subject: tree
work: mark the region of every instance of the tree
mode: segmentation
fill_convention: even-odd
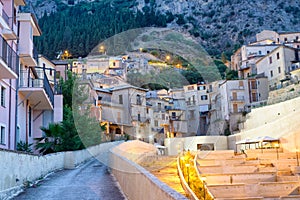
[[[45,154],[56,152],[63,151],[79,150],[90,146],[99,144],[101,141],[101,135],[105,129],[105,127],[100,125],[96,119],[90,115],[90,106],[88,100],[88,91],[85,85],[80,83],[75,74],[68,72],[68,79],[65,81],[61,80],[60,84],[62,88],[62,92],[64,97],[63,118],[63,122],[56,124],[51,124],[47,127],[43,127],[40,129],[44,131],[44,136],[40,138],[36,138],[37,143],[36,147],[40,153]]]

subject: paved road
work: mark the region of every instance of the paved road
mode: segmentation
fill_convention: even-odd
[[[44,180],[38,184],[37,188],[28,188],[25,192],[14,198],[14,199],[19,200],[74,200],[72,199],[81,200],[124,200],[126,199],[118,187],[117,183],[112,175],[107,171],[107,167],[103,165],[96,159],[93,159],[73,170],[63,170],[53,174],[49,176]]]

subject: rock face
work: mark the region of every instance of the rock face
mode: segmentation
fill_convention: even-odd
[[[254,39],[255,34],[265,29],[280,31],[299,31],[300,17],[299,13],[300,9],[300,0],[267,0],[263,1],[259,0],[254,0],[250,1],[244,0],[159,0],[126,0],[126,2],[135,2],[131,9],[142,11],[145,6],[151,7],[157,12],[165,13],[165,14],[174,16],[174,20],[168,23],[169,27],[175,28],[188,32],[197,37],[211,54],[219,54],[224,51],[231,51],[236,48],[236,45],[246,44]],[[41,16],[45,13],[55,12],[62,9],[57,9],[58,2],[71,6],[83,1],[90,2],[94,0],[48,0],[44,1],[36,0],[27,0],[32,2],[39,16]],[[120,2],[118,0],[111,0],[112,4]]]

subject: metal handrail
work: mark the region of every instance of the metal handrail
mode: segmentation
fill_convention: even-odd
[[[7,24],[8,26],[9,24],[9,17],[6,12],[2,9],[2,17]]]
[[[19,57],[15,51],[9,46],[5,39],[1,36],[0,37],[0,58],[6,63],[8,67],[18,75],[19,75]]]
[[[47,76],[44,70],[44,76],[43,83],[44,83],[43,85],[46,93],[49,98],[52,105],[53,107],[54,105],[54,93],[52,89]]]
[[[21,72],[19,84],[20,88],[43,88],[47,95],[50,101],[52,106],[54,106],[54,92],[51,86],[45,71],[43,69],[43,77],[34,79],[30,75],[30,71],[26,70],[22,70]]]

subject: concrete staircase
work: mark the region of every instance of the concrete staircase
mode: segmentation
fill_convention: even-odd
[[[297,166],[296,153],[285,152],[281,149],[269,149],[262,151],[258,149],[256,150],[249,150],[245,151],[246,155],[236,155],[231,151],[223,151],[201,152],[198,155],[195,163],[199,174],[202,180],[204,180],[207,188],[214,198],[216,200],[275,200],[300,199],[300,192],[299,188],[300,184],[299,167]]]

